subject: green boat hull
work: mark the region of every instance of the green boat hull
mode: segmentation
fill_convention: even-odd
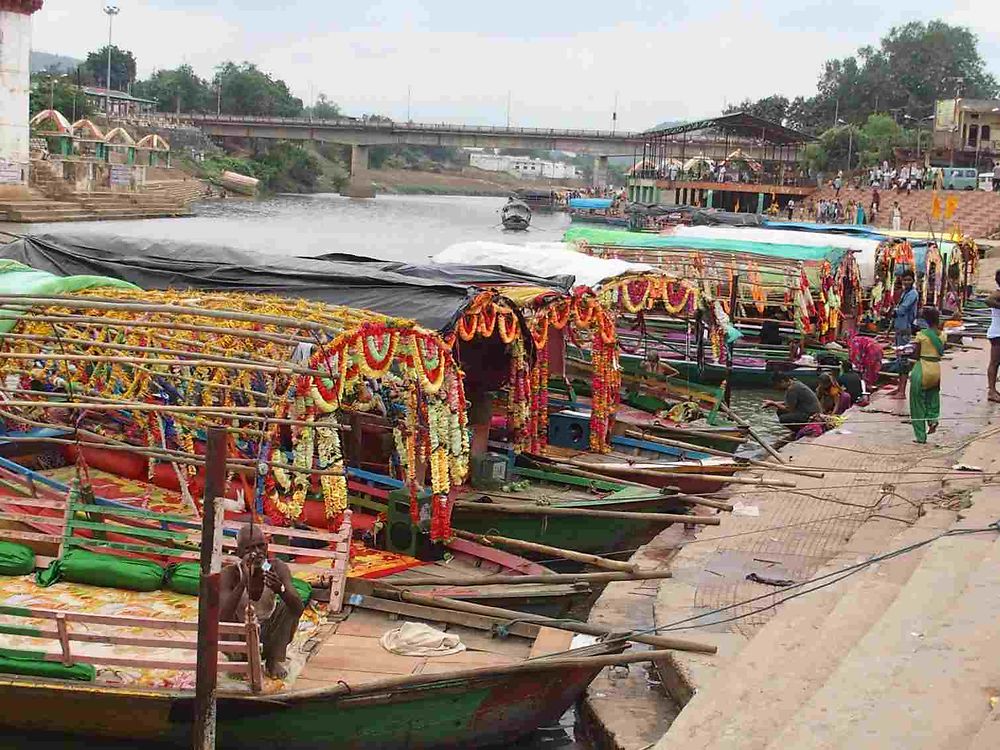
[[[397,688],[351,696],[299,698],[294,692],[255,699],[247,697],[219,697],[216,747],[237,750],[431,750],[513,742],[542,726],[553,724],[579,697],[599,670],[593,667],[568,667],[557,670],[473,678],[446,678],[418,687]],[[27,746],[33,733],[116,738],[147,746],[191,747],[194,696],[163,691],[118,689],[95,685],[12,677],[0,679],[0,700],[5,708],[0,726],[20,732]]]

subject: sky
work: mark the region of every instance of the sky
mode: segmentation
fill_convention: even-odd
[[[617,130],[641,130],[666,120],[683,120],[715,115],[730,103],[780,92],[789,97],[813,94],[824,60],[848,55],[864,44],[874,44],[893,25],[936,18],[968,26],[980,36],[980,50],[992,71],[1000,77],[1000,0],[739,0],[696,2],[689,0],[579,0],[569,3],[540,0],[372,0],[116,0],[122,12],[114,19],[114,43],[136,54],[140,77],[187,62],[206,78],[222,60],[250,61],[284,80],[308,104],[322,91],[350,114],[376,113],[415,121],[517,126],[610,129],[617,99]],[[102,12],[107,0],[48,0],[33,19],[33,48],[80,58],[107,43],[108,19]]]

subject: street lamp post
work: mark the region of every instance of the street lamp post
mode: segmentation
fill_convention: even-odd
[[[841,119],[837,119],[837,123],[842,125],[847,126],[849,131],[849,148],[847,160],[847,170],[850,171],[853,154],[853,128],[848,123]]]
[[[109,120],[111,116],[111,100],[110,96],[111,88],[111,79],[110,81],[112,58],[112,30],[113,18],[121,11],[118,7],[109,3],[104,7],[103,12],[108,15],[109,21],[108,49],[107,60],[106,83],[106,114]]]

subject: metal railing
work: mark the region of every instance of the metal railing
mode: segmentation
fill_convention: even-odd
[[[185,122],[212,124],[271,125],[313,128],[317,127],[347,130],[365,130],[391,132],[439,132],[502,135],[517,135],[531,137],[560,137],[640,142],[645,137],[640,133],[626,131],[618,132],[598,130],[462,125],[446,123],[426,123],[371,120],[360,120],[352,118],[322,119],[299,117],[220,115],[197,113],[178,114],[170,113],[154,113],[153,118]]]

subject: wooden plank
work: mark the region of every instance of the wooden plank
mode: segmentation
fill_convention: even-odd
[[[529,654],[529,658],[533,658],[563,651],[569,649],[573,638],[573,634],[566,631],[547,627],[540,627],[538,635],[533,643]]]
[[[75,622],[110,625],[124,627],[150,628],[164,630],[197,631],[197,623],[193,621],[184,621],[150,618],[129,617],[116,615],[105,615],[93,613],[64,612],[40,608],[29,608],[5,605],[0,605],[0,614],[6,615],[55,620],[59,614],[65,615],[68,622]],[[220,622],[220,633],[244,635],[244,625],[240,623],[230,623]]]
[[[69,637],[65,615],[60,613],[56,618],[57,632],[57,636],[60,644],[62,657],[62,663],[66,666],[70,666],[73,662],[70,648]]]
[[[295,537],[299,538],[341,542],[346,540],[342,531],[334,532],[325,532],[316,530],[274,526],[263,524],[254,524],[265,532],[277,536]],[[247,524],[234,521],[225,521],[224,528],[232,530],[238,530]]]
[[[100,666],[119,666],[176,671],[194,671],[196,664],[192,661],[171,661],[151,659],[81,654],[77,653],[74,657],[74,663],[90,664]],[[225,661],[218,664],[218,671],[241,674],[247,674],[249,665],[245,662],[235,662]],[[47,661],[62,662],[62,652],[36,652],[37,656]]]
[[[495,625],[504,625],[511,634],[527,638],[534,638],[538,630],[538,626],[529,623],[519,622],[510,623],[510,618],[504,619],[412,604],[407,602],[392,601],[369,596],[350,595],[348,604],[374,610],[396,614],[423,620],[432,623],[452,623],[481,630],[492,631]]]
[[[423,662],[422,658],[397,655],[389,652],[382,648],[378,641],[374,641],[374,647],[356,651],[348,651],[338,647],[331,648],[332,644],[329,640],[309,661],[313,666],[330,670],[346,669],[363,672],[399,675],[412,674]]]
[[[263,686],[260,641],[260,633],[255,611],[252,606],[247,606],[248,618],[246,624],[246,642],[249,667],[249,680],[252,692],[256,694],[262,692]]]

